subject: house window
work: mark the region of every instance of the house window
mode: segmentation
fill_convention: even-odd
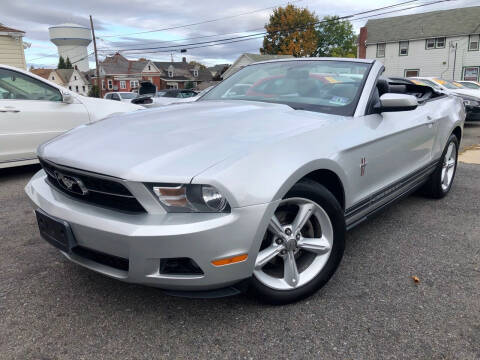
[[[194,77],[198,77],[198,70],[193,70],[193,75]]]
[[[444,37],[440,37],[438,38],[434,38],[426,39],[426,43],[425,47],[427,51],[428,50],[438,48],[445,48],[446,38]]]
[[[435,47],[435,40],[434,38],[432,39],[427,39],[426,42],[426,48],[427,50],[432,49],[436,48]]]
[[[446,38],[444,37],[440,37],[442,38],[436,38],[436,48],[445,48],[445,43]]]
[[[171,79],[174,75],[173,71],[169,70],[168,73],[168,75]]]
[[[72,90],[72,88],[73,87],[69,86],[69,90]]]
[[[56,77],[52,76],[52,80],[55,80],[55,78]]]
[[[399,56],[406,56],[408,55],[409,43],[408,41],[400,41],[399,44]]]
[[[151,70],[151,66],[149,64],[148,68],[149,72]]]
[[[139,80],[131,80],[130,83],[130,87],[133,88],[137,88],[139,84],[138,81]]]
[[[469,43],[468,50],[471,51],[478,51],[479,49],[479,39],[480,35],[476,34],[478,35],[470,35],[469,38]]]
[[[108,89],[112,89],[113,87],[113,81],[110,79],[108,79]]]
[[[77,78],[78,77],[74,76],[74,80],[77,80]]]
[[[79,89],[79,86],[77,86],[79,85],[75,86],[75,90],[78,94]]]
[[[404,70],[404,77],[418,77],[419,75],[419,69],[408,69]]]
[[[105,81],[103,80],[101,81],[102,85],[102,89],[105,89]]]
[[[82,91],[85,92],[85,86],[82,86]]]
[[[380,43],[382,44],[377,44],[377,48],[376,55],[377,58],[384,57],[385,57],[385,50],[386,44],[384,43]]]
[[[463,70],[463,80],[470,81],[478,81],[479,77],[479,67],[465,67]]]
[[[126,89],[126,81],[122,80],[120,82],[120,88],[122,89]]]

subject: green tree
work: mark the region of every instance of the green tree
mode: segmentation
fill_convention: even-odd
[[[65,63],[65,69],[73,69],[72,63],[70,61],[69,57],[67,57]]]
[[[292,55],[296,57],[309,56],[314,55],[317,48],[317,34],[315,30],[315,25],[318,21],[318,17],[307,9],[303,8],[298,8],[290,4],[285,7],[281,7],[274,9],[273,14],[270,16],[269,23],[264,26],[267,32],[264,38],[263,46],[260,50],[260,54],[279,54]]]
[[[100,97],[100,93],[99,88],[97,85],[92,85],[88,93],[88,96],[91,97],[96,97],[96,98]]]
[[[191,89],[195,87],[193,82],[191,81],[187,81],[185,84],[184,88],[187,89]]]
[[[59,61],[57,67],[57,69],[65,69],[65,65],[66,66],[64,58],[61,56],[60,55]]]
[[[357,54],[357,37],[354,32],[352,24],[347,20],[340,20],[338,16],[325,16],[317,27],[317,48],[314,56],[335,57],[344,57],[355,58]]]

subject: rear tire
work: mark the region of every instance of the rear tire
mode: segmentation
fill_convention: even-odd
[[[456,172],[458,154],[459,142],[456,136],[452,134],[448,140],[437,167],[430,177],[424,188],[426,195],[432,198],[440,199],[446,196],[450,190],[452,186]]]
[[[273,304],[285,304],[295,302],[311,295],[324,286],[335,272],[340,263],[344,250],[346,229],[343,210],[334,196],[323,186],[311,180],[302,180],[291,188],[277,208],[266,233],[256,260],[250,290],[262,302]]]

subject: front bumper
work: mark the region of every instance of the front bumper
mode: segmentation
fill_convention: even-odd
[[[82,247],[113,256],[128,259],[128,271],[120,270],[78,255],[72,252],[61,252],[70,260],[83,266],[108,276],[128,282],[160,287],[165,289],[189,291],[217,289],[228,286],[251,276],[253,271],[254,262],[269,220],[273,213],[277,203],[263,204],[238,208],[232,208],[231,213],[221,214],[194,213],[128,214],[91,205],[69,197],[48,185],[45,174],[42,169],[30,180],[25,189],[35,209],[40,209],[51,216],[67,221],[71,228],[77,244]],[[160,269],[160,259],[185,257],[193,259],[203,271],[203,275],[181,275],[161,274]],[[213,266],[212,260],[230,257],[239,254],[248,254],[248,258],[242,262],[221,266]]]

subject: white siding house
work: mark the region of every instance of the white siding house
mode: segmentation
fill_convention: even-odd
[[[359,57],[377,59],[385,64],[385,76],[397,77],[420,76],[430,76],[453,80],[465,79],[478,81],[480,77],[480,51],[479,47],[480,21],[480,7],[463,8],[372,20],[368,21],[365,27],[360,31]]]
[[[23,69],[26,69],[26,64],[24,52],[24,46],[29,44],[24,45],[23,41],[23,37],[25,32],[7,27],[0,24],[0,64],[4,64],[12,66]]]

